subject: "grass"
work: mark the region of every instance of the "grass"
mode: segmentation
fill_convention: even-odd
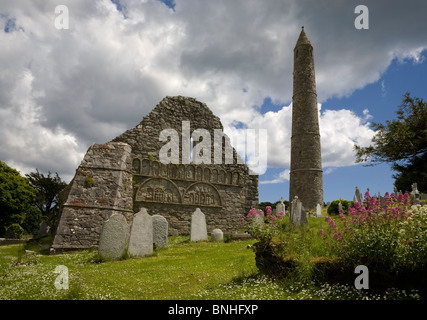
[[[254,240],[225,243],[211,242],[190,242],[188,237],[170,237],[167,249],[157,249],[151,257],[110,262],[99,262],[96,251],[85,251],[73,252],[56,255],[48,255],[49,238],[23,245],[13,245],[0,247],[0,300],[124,300],[210,300],[288,300],[311,299],[418,299],[416,293],[391,292],[383,296],[371,295],[367,292],[344,286],[323,284],[301,283],[296,279],[285,281],[278,281],[259,274],[255,264],[255,252],[247,247],[254,244]],[[58,265],[67,266],[69,274],[69,290],[57,290],[54,284],[58,275],[54,271]],[[309,218],[313,228],[323,219]]]

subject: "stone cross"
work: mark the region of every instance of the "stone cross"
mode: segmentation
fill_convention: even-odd
[[[135,214],[132,225],[129,242],[128,252],[129,256],[134,257],[141,257],[149,255],[153,253],[153,220],[144,207],[139,212]]]
[[[203,241],[208,239],[207,231],[206,220],[204,213],[199,209],[201,208],[197,208],[195,212],[192,214],[191,221],[191,231],[190,240],[193,241]]]
[[[308,223],[305,211],[302,205],[302,203],[298,198],[296,195],[294,199],[292,202],[291,208],[290,221],[291,225],[296,226],[300,226],[298,225],[304,224],[308,225]]]
[[[278,212],[283,212],[284,215],[285,213],[286,206],[285,208],[285,206],[283,197],[281,197],[280,201],[276,206],[276,214],[280,213]]]
[[[101,258],[108,260],[116,260],[120,259],[124,256],[129,237],[130,226],[127,222],[126,218],[121,213],[115,213],[107,220],[103,224],[98,249],[98,253]]]
[[[168,222],[165,217],[164,217],[160,215],[154,215],[152,216],[153,222],[153,242],[156,247],[161,248],[165,248],[167,247],[168,237]]]

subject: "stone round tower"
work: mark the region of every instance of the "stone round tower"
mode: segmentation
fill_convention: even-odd
[[[307,37],[303,27],[294,50],[293,96],[292,119],[291,156],[290,183],[290,193],[289,201],[293,200],[297,195],[306,210],[314,209],[318,203],[323,207],[323,177],[321,155],[321,148],[318,113],[314,62],[312,45]]]

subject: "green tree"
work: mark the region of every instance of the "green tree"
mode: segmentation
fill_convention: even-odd
[[[408,92],[404,96],[402,104],[398,108],[397,113],[397,119],[386,121],[386,124],[373,123],[372,128],[376,133],[372,140],[372,144],[367,147],[362,147],[355,145],[356,156],[357,156],[356,162],[361,162],[369,166],[381,163],[388,163],[392,164],[392,169],[397,172],[393,177],[395,180],[395,187],[400,190],[405,191],[410,191],[412,182],[417,182],[419,191],[427,192],[427,103],[418,98],[412,98]]]
[[[53,228],[56,224],[58,216],[59,210],[59,194],[67,185],[59,176],[56,172],[54,176],[50,171],[47,176],[46,176],[37,169],[36,168],[36,172],[32,172],[26,175],[28,179],[31,186],[37,190],[36,196],[34,204],[40,211],[50,227]]]
[[[30,186],[28,179],[22,177],[18,171],[6,165],[4,162],[0,161],[0,235],[4,235],[6,228],[14,224],[19,224],[27,233],[34,233],[38,228],[41,218],[40,212],[33,204],[36,198],[36,190]]]

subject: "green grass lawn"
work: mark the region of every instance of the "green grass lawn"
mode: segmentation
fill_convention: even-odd
[[[188,237],[179,236],[169,238],[168,248],[156,250],[153,256],[112,262],[98,262],[96,251],[86,251],[72,252],[56,255],[48,255],[48,241],[24,245],[13,245],[0,247],[0,300],[50,300],[63,299],[96,300],[100,299],[119,300],[190,300],[201,299],[230,300],[234,299],[243,300],[338,299],[417,299],[416,293],[403,293],[378,296],[344,286],[323,284],[319,286],[295,281],[289,282],[278,282],[259,274],[255,264],[255,252],[247,246],[253,244],[256,240],[225,243],[211,242],[190,242]],[[56,277],[55,268],[60,265],[67,266],[69,274],[69,288],[58,290],[54,285]],[[320,219],[310,218],[311,223],[314,227],[321,223]]]

